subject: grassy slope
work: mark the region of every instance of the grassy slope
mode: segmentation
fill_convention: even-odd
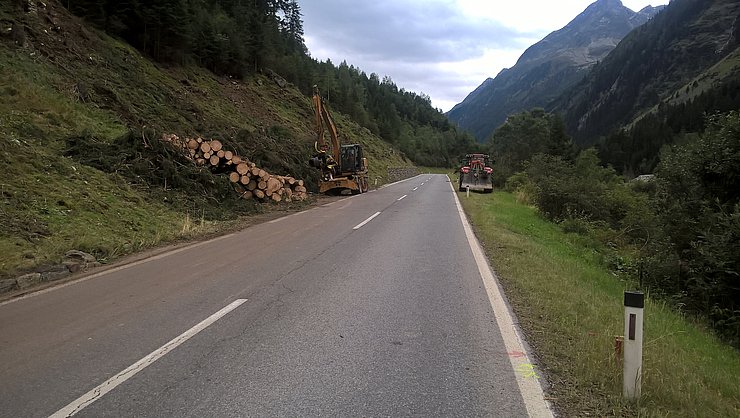
[[[638,405],[632,405],[621,400],[621,370],[613,360],[614,335],[623,335],[623,291],[636,287],[602,268],[598,248],[576,235],[563,233],[558,227],[541,219],[534,209],[517,203],[511,194],[498,192],[493,195],[472,194],[468,199],[461,193],[460,198],[495,268],[529,342],[534,348],[550,385],[550,395],[564,416],[725,416],[740,416],[740,355],[662,304],[648,298],[645,310],[643,396]]]
[[[126,44],[85,26],[53,0],[35,14],[17,13],[0,4],[0,23],[4,35],[13,22],[26,27],[21,43],[6,35],[0,38],[0,234],[0,278],[44,264],[57,262],[68,249],[86,250],[106,259],[171,240],[219,229],[218,221],[236,218],[236,213],[208,221],[192,222],[202,213],[197,207],[173,204],[169,194],[140,184],[135,186],[119,175],[92,169],[62,155],[71,136],[87,135],[101,142],[109,142],[133,129],[145,128],[156,135],[166,132],[220,138],[272,172],[316,180],[305,161],[312,150],[313,136],[311,100],[293,88],[279,88],[273,80],[260,76],[242,82],[218,77],[196,67],[164,68],[147,60]],[[343,135],[365,146],[375,178],[387,167],[409,165],[395,149],[341,115],[334,114]],[[186,191],[176,201],[188,201]],[[251,207],[252,212],[265,209]]]

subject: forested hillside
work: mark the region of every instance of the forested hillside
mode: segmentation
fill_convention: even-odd
[[[369,160],[371,178],[381,184],[388,180],[388,167],[412,166],[411,156],[420,162],[447,164],[473,140],[455,130],[430,104],[428,98],[398,89],[389,79],[383,80],[353,68],[314,61],[303,46],[300,11],[296,2],[64,1],[0,1],[0,143],[0,190],[0,278],[57,263],[67,250],[84,250],[104,261],[167,241],[212,233],[237,221],[239,215],[254,215],[269,209],[252,201],[240,200],[226,177],[194,165],[158,141],[163,133],[219,139],[225,148],[251,160],[272,173],[305,179],[309,190],[315,190],[318,173],[307,164],[315,139],[313,108],[308,94],[316,83],[327,98],[344,142],[362,144]],[[411,141],[424,144],[415,152]],[[406,157],[398,148],[410,151]]]
[[[333,108],[350,116],[358,123],[403,151],[414,163],[432,166],[450,166],[462,153],[469,152],[474,145],[472,137],[457,130],[441,113],[432,107],[430,98],[400,89],[389,77],[380,78],[377,74],[368,74],[344,62],[338,67],[329,61],[320,62],[312,58],[304,45],[300,6],[296,0],[258,0],[253,2],[208,0],[196,2],[166,0],[105,2],[98,0],[68,0],[65,5],[74,13],[111,34],[119,36],[153,59],[171,65],[196,64],[221,75],[243,78],[261,72],[274,71],[309,96],[315,83],[324,92]]]
[[[601,250],[604,262],[618,274],[684,313],[695,315],[736,347],[740,344],[740,287],[738,280],[740,272],[740,184],[740,121],[738,113],[740,106],[740,3],[724,0],[703,1],[674,0],[652,20],[631,33],[578,84],[561,97],[551,114],[539,108],[511,116],[493,135],[488,147],[498,162],[498,184],[515,192],[520,199],[536,205],[543,216],[561,225],[564,230],[605,245],[609,250]],[[639,173],[654,175],[634,179]]]
[[[693,80],[734,51],[738,45],[738,25],[740,14],[740,3],[730,0],[697,1],[693,0],[674,0],[659,14],[649,22],[633,31],[601,62],[593,68],[589,75],[563,95],[550,109],[564,114],[567,126],[579,144],[593,144],[603,137],[624,126],[628,125],[642,113],[675,95],[682,89],[691,89]],[[656,166],[654,161],[645,167],[649,170]],[[700,111],[692,118],[702,117]]]

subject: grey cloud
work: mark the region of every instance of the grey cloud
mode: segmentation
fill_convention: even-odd
[[[304,28],[306,35],[318,40],[326,47],[346,55],[349,63],[358,65],[350,61],[349,57],[367,60],[393,60],[416,63],[448,61],[459,61],[481,55],[484,49],[510,45],[528,34],[523,34],[493,23],[467,20],[450,2],[369,1],[353,2],[338,0],[314,0],[301,3],[304,19]]]

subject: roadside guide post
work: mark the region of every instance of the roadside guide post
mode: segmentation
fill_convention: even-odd
[[[470,193],[470,187],[468,184],[466,187],[466,197],[469,197]]]
[[[625,315],[624,338],[623,387],[623,396],[628,399],[635,400],[639,398],[641,393],[642,345],[643,347],[643,322],[644,296],[643,292],[635,291],[624,291],[624,297]]]

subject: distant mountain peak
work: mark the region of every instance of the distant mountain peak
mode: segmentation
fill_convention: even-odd
[[[472,132],[480,141],[484,140],[512,113],[536,107],[544,107],[559,94],[582,78],[587,70],[612,50],[627,33],[646,22],[653,16],[650,12],[638,13],[624,6],[621,0],[596,0],[564,27],[549,34],[540,41],[529,47],[520,57],[512,68],[503,70],[493,79],[488,79],[448,112],[448,117],[459,126]]]

